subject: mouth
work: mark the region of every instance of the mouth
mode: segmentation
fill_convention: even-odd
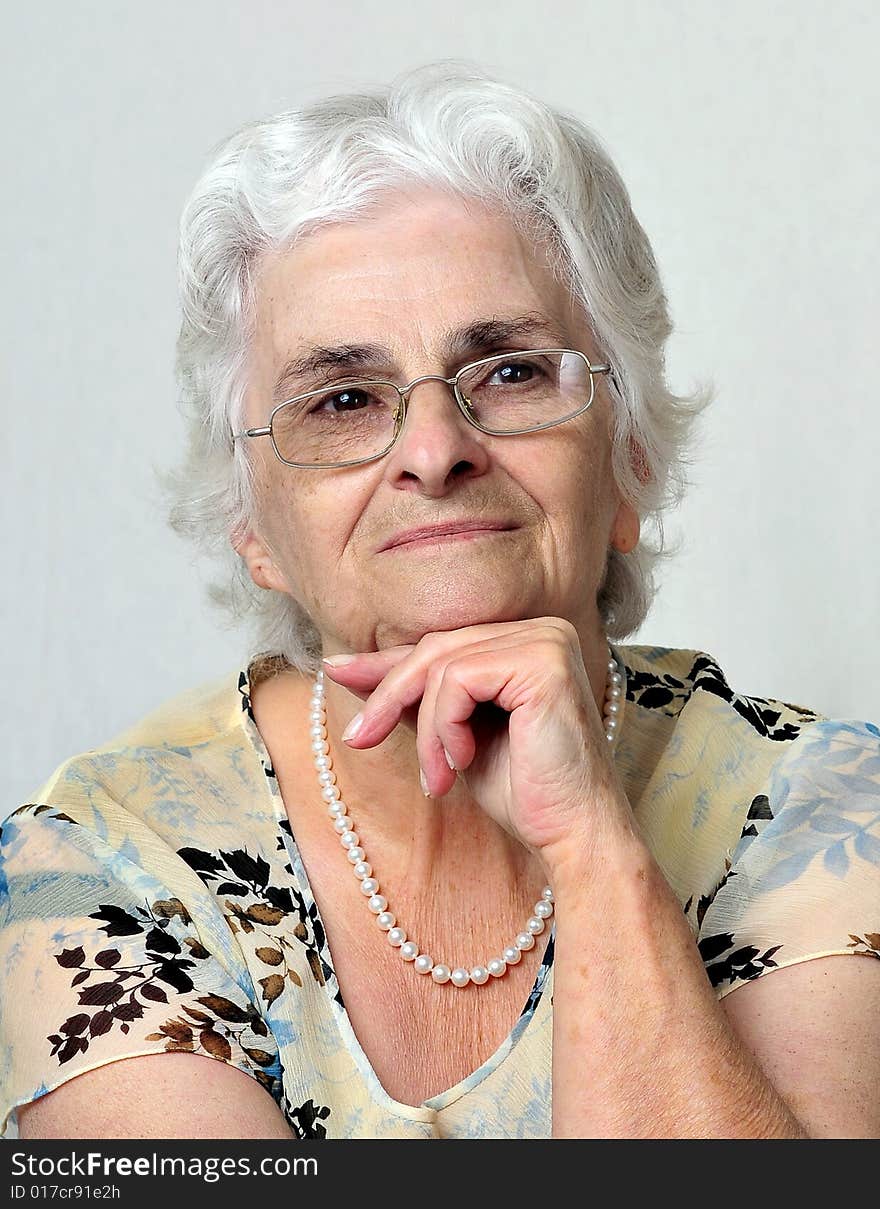
[[[492,536],[513,530],[516,526],[503,522],[474,521],[465,523],[433,526],[412,530],[399,535],[380,549],[393,550],[431,544],[471,540],[482,537]]]

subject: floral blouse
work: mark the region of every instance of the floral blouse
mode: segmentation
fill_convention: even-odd
[[[34,797],[3,821],[0,848],[0,1120],[5,1138],[18,1137],[16,1109],[90,1069],[137,1055],[183,1050],[233,1065],[260,1083],[275,1100],[297,1138],[549,1137],[554,934],[548,930],[540,969],[515,1027],[494,1054],[460,1083],[414,1107],[398,1102],[384,1090],[359,1043],[346,1012],[322,922],[250,704],[251,665],[171,700],[115,740],[63,762]],[[869,721],[828,719],[807,708],[735,693],[710,655],[690,650],[611,644],[625,674],[626,692],[612,754],[643,834],[690,924],[708,979],[719,997],[778,968],[830,954],[880,958],[880,729]]]

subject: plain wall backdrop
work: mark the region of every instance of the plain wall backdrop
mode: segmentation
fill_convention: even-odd
[[[0,88],[6,130],[0,225],[4,245],[2,306],[3,530],[8,536],[1,624],[6,688],[1,815],[26,801],[64,758],[101,743],[183,688],[230,673],[248,657],[247,632],[226,630],[202,593],[207,570],[166,526],[152,469],[176,460],[182,433],[171,372],[177,316],[175,255],[179,213],[213,145],[243,123],[333,92],[382,85],[399,72],[427,60],[461,56],[579,116],[598,133],[619,168],[657,254],[677,328],[669,347],[670,380],[677,390],[710,376],[718,395],[704,422],[689,497],[666,527],[685,544],[663,572],[659,597],[644,627],[629,640],[711,652],[737,691],[809,705],[833,716],[878,720],[880,562],[876,553],[876,467],[880,433],[874,388],[878,276],[876,233],[879,4],[865,3],[579,0],[545,3],[282,3],[278,0],[100,3],[5,5]]]

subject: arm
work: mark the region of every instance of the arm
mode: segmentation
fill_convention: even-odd
[[[295,1137],[271,1096],[254,1079],[223,1063],[194,1054],[170,1053],[123,1060],[86,1072],[19,1110],[19,1130],[21,1139],[122,1138],[194,1138],[291,1139]]]
[[[554,859],[547,873],[556,890],[556,953],[554,963],[553,1085],[553,1135],[559,1137],[776,1138],[880,1136],[880,966],[872,962],[823,958],[763,975],[756,984],[740,987],[725,1006],[717,1001],[681,907],[646,847],[632,837],[610,844],[607,858],[590,863],[589,876],[575,849]],[[853,1068],[853,1037],[865,1059],[860,1071]]]

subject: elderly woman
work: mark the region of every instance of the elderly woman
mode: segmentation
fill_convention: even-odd
[[[662,545],[641,532],[682,491],[685,440],[708,395],[674,396],[663,382],[663,346],[671,328],[655,261],[615,168],[585,126],[476,71],[440,64],[412,71],[385,94],[341,96],[247,127],[220,147],[182,218],[179,377],[193,423],[173,521],[235,559],[259,629],[245,669],[173,700],[115,740],[65,762],[2,829],[8,901],[1,940],[6,989],[2,1044],[7,1137],[750,1137],[880,1136],[880,963],[880,924],[880,731],[868,722],[830,720],[807,708],[736,693],[708,653],[619,642],[645,620]]]

